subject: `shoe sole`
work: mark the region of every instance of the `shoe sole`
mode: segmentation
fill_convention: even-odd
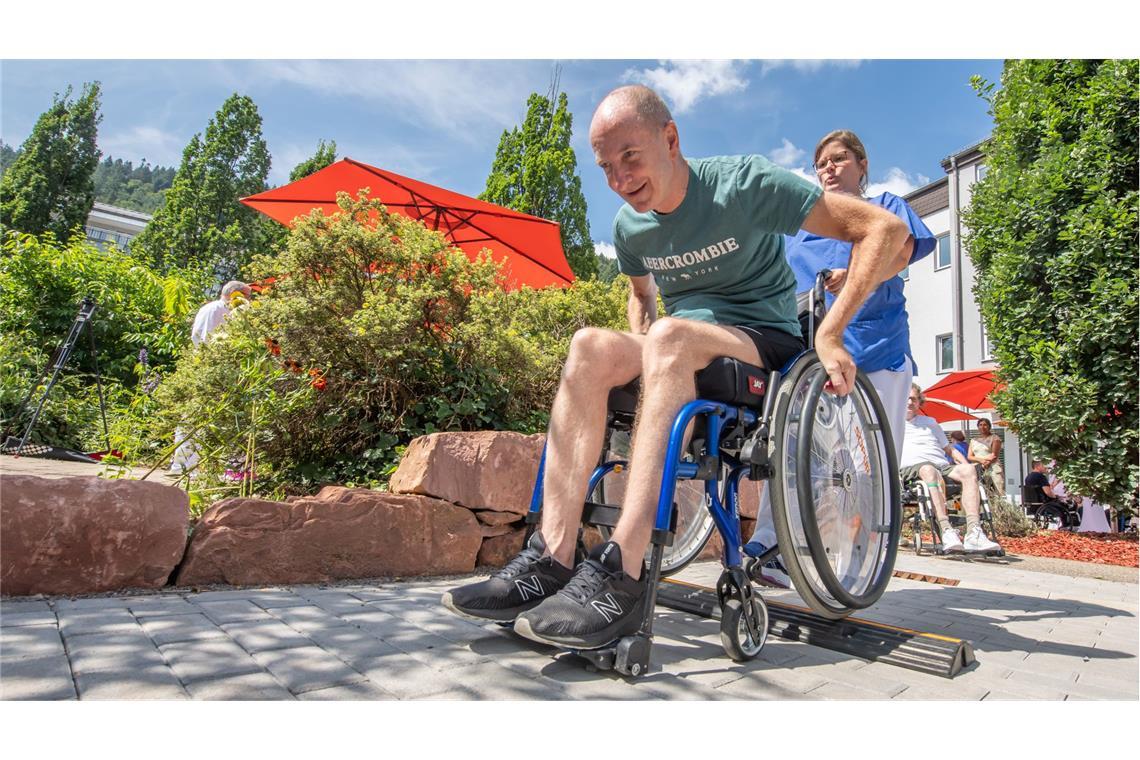
[[[502,610],[495,610],[484,612],[469,610],[460,607],[454,602],[451,592],[446,592],[441,599],[441,604],[454,613],[464,618],[478,622],[513,623],[518,615],[531,609],[538,605],[531,605],[521,608],[510,608]]]
[[[640,626],[629,631],[624,631],[621,623],[612,625],[602,631],[613,631],[606,633],[603,640],[602,632],[588,639],[575,637],[550,638],[537,633],[531,628],[529,621],[521,617],[515,620],[514,630],[516,634],[536,642],[556,647],[573,649],[588,650],[602,649],[615,642],[625,636],[635,633]],[[620,622],[628,624],[628,619]],[[635,618],[640,620],[640,615]]]

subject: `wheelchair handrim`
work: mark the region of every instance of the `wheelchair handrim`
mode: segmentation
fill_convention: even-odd
[[[901,526],[901,494],[890,431],[881,403],[864,373],[858,372],[856,386],[843,403],[851,403],[853,411],[870,425],[877,421],[880,428],[877,446],[864,445],[860,453],[865,462],[870,480],[870,499],[884,493],[882,485],[886,484],[887,504],[872,505],[878,516],[888,521],[888,528],[885,535],[872,524],[871,534],[878,536],[878,544],[870,555],[870,581],[861,593],[853,594],[842,583],[828,560],[815,509],[814,481],[811,467],[817,420],[816,410],[823,399],[828,406],[834,402],[823,395],[828,376],[823,372],[813,380],[807,394],[797,445],[797,488],[801,523],[817,574],[831,596],[842,605],[858,609],[870,606],[881,596],[892,576]]]

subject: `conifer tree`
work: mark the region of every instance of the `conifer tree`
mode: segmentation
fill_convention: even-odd
[[[261,132],[262,120],[251,98],[236,94],[227,99],[208,125],[203,136],[195,133],[183,153],[182,161],[163,203],[146,229],[132,243],[132,250],[142,253],[164,272],[176,267],[194,267],[210,271],[221,281],[236,277],[255,254],[265,252],[270,240],[269,221],[238,202],[240,198],[266,190],[271,158]]]
[[[30,134],[0,181],[0,227],[32,234],[51,232],[61,241],[67,241],[78,227],[80,233],[94,203],[94,174],[101,154],[96,144],[97,128],[100,121],[100,83],[85,83],[81,96],[71,101],[72,90],[70,86],[62,97],[56,94],[52,106],[40,116]]]
[[[559,223],[564,252],[572,270],[578,278],[596,277],[597,265],[587,217],[587,208],[576,166],[576,157],[571,147],[572,119],[566,93],[558,93],[555,104],[552,91],[550,98],[533,92],[528,99],[526,117],[521,128],[503,132],[485,189],[480,199]]]

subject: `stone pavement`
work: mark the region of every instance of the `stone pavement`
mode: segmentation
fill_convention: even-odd
[[[958,579],[957,587],[895,578],[881,601],[862,618],[968,639],[973,644],[978,662],[951,680],[869,661],[796,642],[770,639],[756,660],[741,665],[727,659],[720,644],[717,622],[658,607],[650,674],[636,680],[587,670],[577,658],[514,636],[507,628],[460,619],[439,606],[441,592],[467,579],[444,579],[194,592],[186,588],[157,593],[91,598],[11,598],[0,601],[0,698],[7,700],[134,699],[260,700],[571,699],[964,699],[1138,699],[1138,585],[1020,570],[1015,560],[1005,564],[948,560],[899,552],[898,569]],[[720,570],[716,563],[699,563],[679,577],[712,586]],[[795,604],[796,595],[788,590],[764,595]]]

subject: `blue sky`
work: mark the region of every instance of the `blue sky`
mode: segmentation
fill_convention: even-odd
[[[621,201],[607,188],[589,150],[587,131],[592,109],[608,90],[625,82],[646,82],[663,94],[674,112],[686,156],[760,152],[788,168],[806,173],[817,138],[835,128],[851,128],[863,138],[870,156],[872,188],[903,193],[944,175],[939,160],[986,137],[992,127],[985,103],[968,85],[973,73],[997,82],[1001,60],[785,60],[781,61],[565,60],[292,60],[7,60],[0,70],[0,138],[18,147],[57,92],[94,80],[102,82],[102,119],[98,141],[104,156],[176,166],[191,135],[201,132],[225,99],[235,91],[253,98],[262,116],[264,135],[273,158],[270,185],[283,183],[292,167],[313,153],[319,139],[336,140],[339,154],[475,196],[483,189],[501,132],[522,122],[528,93],[547,91],[556,63],[574,115],[574,146],[588,206],[592,238],[601,243],[611,242],[610,224]]]

